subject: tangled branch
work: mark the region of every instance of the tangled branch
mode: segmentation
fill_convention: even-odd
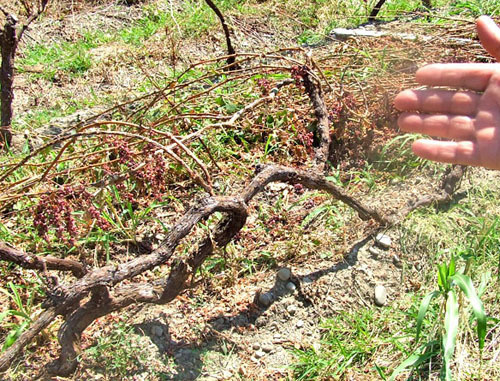
[[[63,202],[65,215],[71,215],[71,204],[83,200],[88,213],[104,189],[118,186],[134,178],[134,191],[141,191],[159,178],[143,172],[156,166],[163,169],[153,174],[165,177],[163,154],[182,168],[182,173],[209,193],[195,202],[170,228],[166,237],[157,249],[122,263],[90,268],[77,261],[24,253],[0,243],[0,260],[37,270],[70,271],[76,278],[73,282],[59,285],[47,291],[48,297],[43,304],[44,310],[33,324],[0,357],[0,371],[7,369],[24,347],[60,315],[64,322],[59,329],[58,338],[61,347],[59,357],[47,369],[53,374],[69,376],[78,366],[79,340],[84,330],[98,318],[138,303],[151,304],[167,304],[190,285],[198,269],[217,247],[225,247],[245,225],[252,201],[269,183],[282,182],[324,192],[355,210],[361,219],[374,221],[383,227],[396,223],[399,217],[384,215],[328,180],[325,174],[331,146],[330,117],[320,81],[311,68],[293,59],[273,53],[266,56],[238,55],[240,68],[227,75],[220,66],[194,80],[183,82],[180,76],[172,87],[156,93],[143,111],[143,120],[136,123],[119,121],[95,121],[45,144],[17,163],[0,164],[4,171],[0,176],[0,200],[13,202],[23,197],[32,198],[53,195],[59,200],[58,209],[45,208],[44,223],[58,223],[58,229],[64,228],[60,215]],[[304,119],[309,116],[311,106],[318,142],[316,146],[303,144],[313,152],[314,164],[308,168],[300,169],[278,164],[258,165],[254,176],[238,193],[231,196],[216,196],[213,190],[210,172],[191,143],[206,132],[236,126],[243,116],[252,114],[260,106],[279,101],[279,92],[292,83],[297,84],[295,96],[300,98],[304,89],[310,105],[303,110]],[[278,72],[293,76],[277,83],[260,79],[258,85],[264,94],[237,108],[227,107],[231,112],[224,112],[224,98],[214,105],[214,91],[222,86],[251,80],[253,76]],[[206,220],[217,212],[224,214],[210,231],[205,231],[187,255],[174,255],[182,240],[194,231],[198,223]],[[65,178],[76,170],[87,174],[85,184],[64,184],[48,190],[47,180]],[[137,281],[136,277],[160,266],[167,266],[169,271],[166,277],[144,282]],[[148,122],[147,112],[154,111],[159,97],[168,100],[169,108],[162,117]],[[455,177],[449,181],[439,197],[450,196],[461,174],[453,172]],[[248,65],[250,59],[278,60],[293,65],[285,66],[264,64]],[[34,158],[58,147],[49,160],[34,164]],[[120,188],[124,198],[134,201],[130,191]],[[30,165],[41,171],[41,175],[34,175],[29,171]],[[89,204],[90,188],[96,188],[93,199]],[[191,166],[197,166],[204,175],[197,174]],[[197,86],[198,91],[194,94],[186,90]],[[202,107],[206,98],[212,108]],[[57,169],[70,163],[77,167]],[[423,204],[416,203],[403,213]]]

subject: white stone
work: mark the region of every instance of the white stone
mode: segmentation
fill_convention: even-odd
[[[294,292],[296,289],[296,285],[292,282],[288,282],[286,285],[286,289],[291,292]]]
[[[289,280],[291,276],[291,272],[290,269],[286,268],[282,268],[277,272],[277,276],[280,280],[285,282]]]
[[[302,328],[304,325],[304,321],[302,320],[298,320],[296,324],[297,329],[298,328]]]
[[[259,359],[265,356],[265,352],[264,352],[260,350],[259,350],[255,352],[255,355],[254,353],[255,358]]]
[[[370,253],[371,255],[372,253],[372,255],[376,260],[381,254],[380,250],[373,246],[372,246],[368,249]]]
[[[292,304],[287,307],[287,312],[292,315],[294,315],[297,310],[297,307],[294,305]]]
[[[392,257],[392,259],[393,263],[396,267],[401,268],[403,267],[402,263],[399,257],[395,254]]]
[[[383,306],[386,304],[387,300],[387,293],[386,288],[382,285],[377,285],[376,287],[375,285],[374,298],[375,304],[378,306]]]
[[[392,242],[391,238],[389,236],[379,233],[376,237],[376,243],[381,247],[387,249],[391,246]]]

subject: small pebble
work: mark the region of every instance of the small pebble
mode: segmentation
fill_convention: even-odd
[[[252,349],[254,350],[258,350],[260,349],[260,345],[259,343],[255,343],[252,345]]]
[[[400,268],[402,268],[402,263],[399,257],[398,257],[395,253],[392,257],[393,264],[397,267]]]
[[[263,293],[259,295],[259,303],[263,304],[262,305],[267,307],[267,306],[271,305],[273,299],[271,294],[269,293]]]
[[[261,351],[262,350],[257,350],[254,355],[255,357],[255,358],[259,359],[265,356],[265,352]]]
[[[273,351],[273,346],[269,344],[264,344],[262,347],[262,351],[266,353],[269,353]]]
[[[376,236],[376,240],[375,240],[377,244],[378,245],[383,248],[387,249],[391,246],[392,242],[391,238],[388,236],[380,233]]]
[[[282,268],[277,272],[277,276],[281,281],[285,281],[284,282],[289,280],[291,276],[291,272],[290,269],[286,268]]]
[[[373,258],[377,259],[382,253],[381,254],[380,250],[373,246],[372,245],[369,249],[369,253],[371,254]]]
[[[381,285],[377,285],[376,287],[375,285],[374,300],[376,305],[379,306],[383,306],[386,304],[387,300],[387,292],[385,287]]]
[[[302,328],[304,325],[304,321],[300,320],[298,320],[296,324],[297,329],[298,328]]]
[[[309,284],[313,282],[313,280],[312,279],[308,277],[304,277],[302,280],[303,283],[305,284]]]
[[[292,315],[294,315],[296,313],[297,309],[298,308],[294,305],[292,304],[287,307],[287,312]]]
[[[286,285],[286,289],[291,292],[294,292],[296,289],[296,285],[292,282],[288,282]]]
[[[396,178],[392,178],[394,179],[391,179],[390,184],[392,185],[396,185],[400,183],[400,179]]]

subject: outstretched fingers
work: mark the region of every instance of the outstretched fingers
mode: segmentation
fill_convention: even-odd
[[[477,111],[477,107],[480,99],[480,95],[472,92],[456,91],[451,91],[435,89],[429,89],[427,90],[406,90],[397,95],[394,102],[396,108],[402,111],[415,111],[427,113],[451,114],[462,115],[474,115]]]
[[[411,113],[404,113],[399,116],[398,123],[399,127],[404,131],[408,132],[412,132],[444,138],[462,140],[474,140],[475,132],[473,119],[467,116],[447,115],[430,115]]]
[[[495,23],[492,19],[486,16],[481,16],[477,21],[477,31],[483,46],[497,61],[500,61],[500,29]]]
[[[492,63],[493,64],[475,63],[451,63],[449,64],[431,64],[423,67],[416,72],[416,79],[418,83],[428,86],[443,86],[455,88],[461,88],[476,91],[485,91],[492,74],[500,69],[500,64]]]
[[[453,142],[422,139],[413,143],[412,149],[415,154],[423,158],[435,161],[446,163],[468,165],[477,166],[481,165],[481,161],[477,144],[470,141]]]

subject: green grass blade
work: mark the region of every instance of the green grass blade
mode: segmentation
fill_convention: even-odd
[[[384,372],[382,368],[376,364],[375,363],[375,368],[377,372],[381,378],[381,379],[385,381],[386,379],[387,381],[387,377],[386,377]]]
[[[427,347],[435,342],[431,342],[421,347],[411,355],[396,368],[391,375],[388,381],[393,381],[401,372],[409,368],[413,368],[418,366],[423,363],[436,354],[435,352],[431,351],[420,353]]]
[[[421,356],[420,354],[416,353],[414,353],[404,361],[394,370],[389,379],[389,381],[393,381],[397,375],[398,375],[403,371],[408,368],[415,366]]]
[[[425,315],[433,298],[434,298],[441,294],[437,291],[433,291],[425,296],[421,303],[418,314],[417,318],[416,335],[416,340],[414,340],[418,343],[419,338],[421,331],[422,326]]]
[[[456,263],[454,255],[453,257],[452,255],[448,269],[448,277],[453,276],[455,274],[456,270]]]
[[[4,351],[14,344],[14,343],[18,338],[24,331],[28,326],[29,325],[28,321],[25,321],[16,328],[11,331],[7,336],[2,347],[2,352]]]
[[[486,333],[486,316],[483,304],[476,292],[473,284],[471,278],[465,275],[461,274],[455,274],[451,279],[455,282],[464,293],[467,297],[472,307],[475,317],[477,321],[477,331],[479,342],[479,347],[481,351],[484,346],[484,344]]]
[[[448,268],[446,264],[442,264],[438,266],[438,285],[444,290],[448,290],[447,279]]]
[[[452,381],[450,363],[454,353],[459,321],[458,303],[456,294],[454,290],[450,290],[448,293],[444,323],[443,348],[444,372],[446,381]]]
[[[324,212],[328,210],[329,206],[325,205],[323,206],[321,206],[315,209],[305,217],[301,224],[301,228],[303,229],[314,219],[319,215]]]
[[[21,317],[30,321],[31,321],[31,317],[22,311],[10,310],[6,311],[6,312],[8,315]],[[2,320],[1,318],[0,321]],[[2,317],[3,319],[3,316]]]

